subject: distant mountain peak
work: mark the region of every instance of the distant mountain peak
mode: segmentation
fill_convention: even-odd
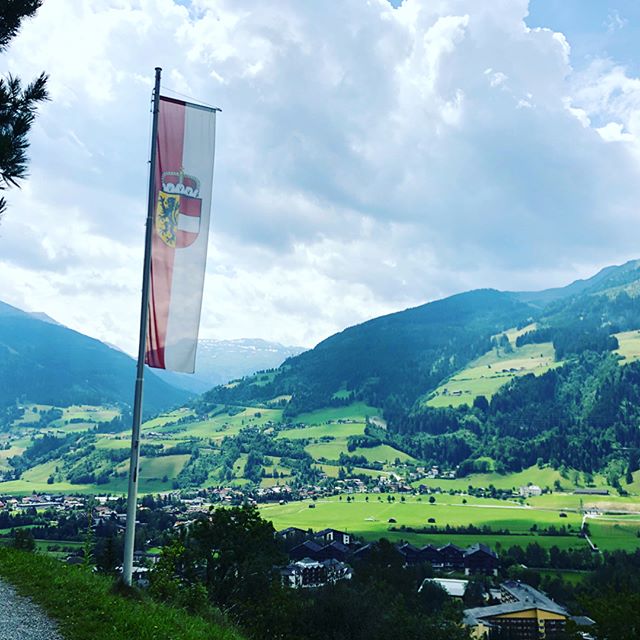
[[[196,361],[196,369],[194,374],[177,374],[172,372],[156,371],[162,378],[174,385],[198,393],[206,391],[217,385],[236,379],[251,375],[258,371],[277,368],[288,358],[298,355],[307,350],[302,347],[288,346],[258,338],[246,338],[222,340],[208,338],[199,340]]]

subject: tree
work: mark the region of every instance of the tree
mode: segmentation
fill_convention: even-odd
[[[35,551],[36,546],[34,538],[30,530],[25,528],[21,528],[12,530],[12,537],[11,546],[17,549],[30,552]]]
[[[19,186],[19,181],[27,177],[27,164],[28,134],[35,119],[35,115],[38,104],[48,99],[48,94],[46,89],[47,75],[43,72],[39,77],[24,87],[20,79],[10,74],[0,80],[0,192],[12,186]],[[42,0],[5,0],[0,15],[0,52],[6,50],[11,39],[18,33],[23,19],[33,16],[42,3]],[[6,209],[6,200],[0,196],[0,217]]]
[[[274,534],[273,524],[262,519],[255,506],[245,505],[241,507],[216,509],[207,518],[196,521],[177,548],[173,548],[165,560],[163,577],[172,573],[178,581],[189,583],[198,582],[205,587],[211,601],[223,609],[238,606],[258,598],[269,589],[270,584],[274,578],[273,567],[284,563],[286,559]]]

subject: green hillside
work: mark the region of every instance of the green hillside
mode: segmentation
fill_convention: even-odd
[[[324,477],[401,473],[418,466],[448,469],[463,483],[470,474],[494,472],[498,480],[534,466],[571,471],[601,478],[618,493],[635,493],[635,475],[640,469],[640,338],[640,298],[635,297],[639,263],[627,263],[543,297],[486,290],[473,291],[366,322],[328,338],[312,350],[286,361],[279,369],[240,379],[216,388],[186,406],[155,417],[144,424],[140,489],[149,491],[228,484],[265,487],[281,483],[315,483]],[[114,405],[90,409],[88,403],[53,409],[41,403],[39,407],[24,405],[5,409],[5,434],[0,442],[0,468],[6,490],[69,489],[121,492],[126,484],[129,417],[113,418]]]
[[[115,592],[113,579],[78,567],[65,566],[57,560],[47,556],[0,548],[0,576],[14,585],[20,594],[28,597],[43,608],[57,624],[66,640],[129,640],[134,637],[143,640],[240,640],[243,636],[229,624],[208,620],[188,614],[185,610],[155,602],[140,592],[134,597],[126,597]]]
[[[436,389],[420,400],[421,405],[436,407],[471,405],[477,396],[483,396],[489,399],[502,387],[515,378],[532,373],[539,376],[551,368],[560,365],[555,360],[555,352],[552,343],[529,344],[518,347],[514,344],[518,335],[522,335],[521,331],[513,330],[504,333],[509,343],[501,346],[497,344],[489,351],[441,384]]]

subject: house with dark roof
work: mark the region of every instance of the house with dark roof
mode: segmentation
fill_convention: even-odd
[[[316,539],[321,539],[326,544],[336,541],[346,546],[350,545],[353,539],[351,535],[345,532],[329,528],[326,528],[316,533],[315,536]]]
[[[466,575],[481,573],[487,575],[497,575],[499,565],[499,561],[496,553],[487,546],[480,543],[476,543],[465,550],[463,559],[464,569]]]
[[[423,560],[420,553],[420,549],[409,543],[404,543],[396,548],[403,558],[405,564],[409,565],[420,564]]]
[[[329,544],[321,548],[317,555],[318,560],[327,560],[332,559],[344,562],[350,554],[351,550],[343,544],[337,541],[334,541]]]
[[[304,537],[307,535],[307,531],[297,527],[288,527],[277,532],[276,533],[277,536],[283,539],[288,540],[292,538]]]
[[[438,549],[439,553],[441,557],[442,567],[446,569],[457,569],[462,570],[464,567],[464,550],[456,545],[450,543]]]
[[[289,550],[289,557],[293,562],[306,558],[310,558],[314,560],[319,560],[319,555],[323,547],[319,544],[313,541],[306,541]]]
[[[429,544],[424,546],[420,550],[420,557],[422,562],[427,562],[433,566],[438,566],[442,565],[442,557],[438,548],[433,545]]]

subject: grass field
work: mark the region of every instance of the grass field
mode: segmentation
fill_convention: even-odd
[[[365,475],[376,478],[381,475],[385,476],[389,475],[388,472],[369,469],[361,467],[353,467],[353,473],[357,474]],[[321,469],[328,477],[337,478],[339,474],[340,466],[327,464],[317,464],[315,466]]]
[[[25,451],[26,446],[18,446],[14,441],[10,448],[6,449],[0,450],[0,471],[12,469],[11,468],[7,460],[11,457],[20,455]]]
[[[623,359],[623,363],[631,362],[640,359],[640,331],[635,330],[614,334],[617,339],[618,339],[619,347],[614,353],[619,354]]]
[[[426,498],[419,502],[412,495],[402,504],[399,496],[390,504],[384,495],[380,503],[372,494],[366,503],[364,495],[358,495],[353,503],[335,498],[317,501],[315,509],[309,509],[309,502],[297,502],[284,505],[266,505],[261,508],[262,516],[272,521],[277,530],[290,526],[318,529],[334,527],[368,539],[383,537],[411,540],[424,544],[431,542],[455,542],[468,544],[481,541],[494,545],[498,543],[503,546],[522,545],[535,541],[546,547],[556,545],[564,548],[585,546],[585,541],[577,536],[581,523],[581,516],[576,513],[569,513],[566,518],[560,518],[558,511],[527,508],[501,501],[488,501],[457,496],[438,496],[435,504],[430,504]],[[480,527],[486,525],[496,530],[508,529],[512,535],[477,535],[389,531],[390,526],[419,528],[428,527],[428,518],[434,518],[436,527],[474,525]],[[559,525],[571,526],[576,535],[557,537],[537,535],[530,530],[534,523],[540,529]],[[461,503],[463,499],[467,499],[467,505]],[[394,519],[397,523],[389,523],[389,519]]]
[[[508,334],[513,346],[513,352],[507,353],[502,349],[493,349],[471,363],[463,370],[456,374],[423,399],[423,404],[436,407],[457,406],[464,404],[471,404],[476,396],[483,395],[489,399],[501,387],[515,377],[531,373],[539,375],[558,365],[555,361],[555,352],[551,343],[538,344],[515,347],[515,337],[520,333],[512,329]]]
[[[602,551],[609,550],[622,549],[630,552],[634,552],[640,548],[640,515],[633,520],[588,519],[589,527],[592,540]]]
[[[449,479],[424,479],[413,482],[414,486],[422,485],[433,488],[438,486],[444,490],[466,490],[469,486],[486,488],[492,485],[498,489],[514,489],[531,484],[539,486],[543,489],[547,487],[553,489],[555,482],[559,481],[564,489],[572,490],[579,486],[585,486],[583,475],[568,473],[569,478],[564,478],[559,471],[549,467],[540,468],[534,465],[520,472],[505,474],[492,473],[472,474],[463,478]],[[596,488],[609,488],[602,477],[596,476],[594,479]],[[579,480],[577,485],[574,480]]]
[[[120,413],[118,409],[110,407],[86,405],[73,405],[68,407],[55,407],[52,405],[29,404],[24,407],[25,410],[22,418],[14,422],[14,426],[19,426],[25,423],[39,422],[41,417],[40,413],[50,409],[59,408],[62,412],[62,417],[49,423],[51,427],[60,428],[76,428],[76,425],[69,425],[69,420],[82,420],[84,424],[94,424],[98,422],[107,422],[118,416]]]
[[[300,439],[330,437],[337,438],[346,438],[350,436],[363,435],[365,426],[364,422],[359,423],[337,424],[325,424],[300,428],[294,428],[283,430],[278,433],[278,438],[287,438],[293,440]]]
[[[389,503],[384,495],[379,500],[371,494],[367,503],[364,494],[356,495],[354,503],[334,498],[317,501],[315,509],[309,509],[309,502],[297,502],[284,505],[266,505],[261,508],[262,516],[272,521],[276,530],[292,526],[317,529],[328,527],[340,529],[370,540],[385,537],[394,540],[407,540],[415,544],[443,544],[450,542],[464,546],[480,541],[493,546],[499,545],[504,548],[515,545],[523,546],[535,541],[543,547],[580,548],[587,543],[577,535],[581,525],[581,515],[577,512],[568,512],[561,518],[559,509],[522,507],[511,502],[459,496],[438,495],[435,504],[430,504],[425,496],[420,502],[412,495],[403,504],[396,495],[396,502]],[[640,547],[640,515],[628,516],[606,516],[588,519],[592,539],[602,551],[618,549],[633,551]],[[428,525],[428,518],[434,518],[437,527],[470,525],[487,526],[495,530],[508,529],[512,535],[491,534],[487,535],[432,533],[420,533],[400,530],[402,526],[418,529]],[[573,536],[544,536],[531,531],[533,523],[540,529],[570,525]],[[397,522],[389,523],[390,518]]]
[[[163,424],[157,424],[150,426],[148,422],[144,425],[143,430],[151,430],[168,435],[173,433],[178,434],[179,438],[186,438],[190,437],[206,439],[220,440],[225,437],[237,435],[241,429],[250,426],[261,426],[269,422],[280,422],[282,415],[282,409],[268,409],[257,407],[247,407],[232,415],[225,413],[202,420],[179,425],[167,424],[168,420]]]
[[[174,422],[182,418],[193,416],[195,414],[192,410],[185,408],[181,408],[174,411],[166,413],[147,421],[142,424],[142,430],[155,430],[169,423]]]
[[[337,461],[342,453],[349,455],[360,455],[366,458],[370,462],[376,462],[389,463],[393,462],[398,458],[402,461],[412,460],[412,458],[405,453],[395,449],[388,445],[381,445],[371,448],[358,448],[352,452],[347,451],[347,438],[336,438],[335,440],[307,445],[304,449],[315,459],[321,461],[325,460],[330,461]]]
[[[361,402],[357,402],[343,407],[331,407],[307,413],[301,414],[294,418],[294,422],[310,425],[318,425],[327,423],[329,421],[336,421],[342,419],[349,419],[364,422],[367,416],[379,416],[381,412],[376,408]]]

